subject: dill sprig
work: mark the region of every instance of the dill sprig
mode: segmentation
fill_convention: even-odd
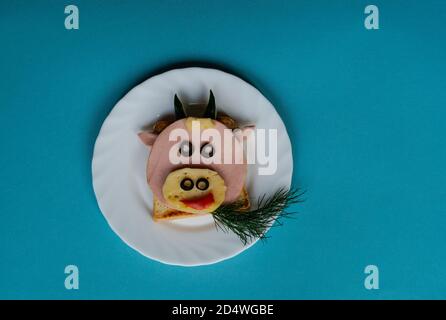
[[[258,199],[257,206],[248,212],[243,210],[243,203],[239,202],[221,206],[213,212],[213,216],[216,228],[226,232],[233,231],[240,239],[244,245],[257,238],[266,239],[265,234],[268,228],[275,224],[281,226],[282,224],[281,218],[286,218],[295,213],[284,211],[290,205],[302,202],[301,196],[305,193],[297,189],[291,189],[281,188],[268,198],[265,194]]]

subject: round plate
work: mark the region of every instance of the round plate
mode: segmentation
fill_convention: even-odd
[[[173,113],[173,97],[176,92],[185,103],[206,103],[211,88],[216,98],[217,108],[234,118],[241,124],[254,124],[259,129],[277,129],[277,151],[278,157],[277,170],[274,175],[258,175],[258,164],[249,165],[246,183],[251,200],[255,202],[263,194],[270,194],[280,187],[290,187],[293,165],[290,140],[283,123],[273,106],[258,90],[238,77],[215,69],[199,68],[185,68],[172,70],[151,78],[132,89],[128,94],[117,103],[104,122],[95,144],[92,164],[93,186],[100,209],[110,226],[124,242],[145,256],[163,263],[186,266],[194,266],[214,263],[234,256],[252,246],[256,241],[244,245],[235,234],[222,232],[216,229],[211,215],[174,221],[154,222],[151,216],[153,195],[146,181],[146,165],[150,150],[140,142],[137,133],[161,117]]]

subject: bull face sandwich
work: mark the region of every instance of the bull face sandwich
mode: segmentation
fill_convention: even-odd
[[[152,131],[142,131],[138,134],[141,141],[151,149],[146,171],[147,181],[153,194],[153,219],[157,221],[187,218],[211,213],[217,225],[222,231],[234,231],[245,244],[255,238],[263,238],[265,232],[271,224],[280,217],[289,214],[282,211],[286,206],[298,201],[298,193],[284,189],[277,190],[270,199],[263,198],[254,210],[249,211],[251,206],[245,184],[247,165],[244,154],[243,142],[252,134],[253,126],[239,127],[236,121],[227,115],[218,114],[213,93],[210,91],[208,103],[200,115],[189,116],[189,106],[185,106],[176,94],[174,98],[175,121],[158,120],[153,126]]]
[[[188,117],[184,106],[176,95],[175,102],[176,120],[171,123],[156,123],[152,132],[143,131],[138,134],[144,144],[151,147],[151,151],[147,165],[147,181],[154,195],[154,212],[153,216],[155,220],[165,220],[192,217],[198,214],[211,213],[224,203],[226,204],[241,200],[245,202],[244,209],[249,208],[249,202],[247,193],[244,187],[247,167],[243,154],[243,148],[241,142],[242,134],[235,135],[232,131],[235,127],[235,122],[228,117],[222,118],[217,118],[215,100],[211,91],[209,100],[202,117]],[[232,153],[233,157],[225,160],[225,152]],[[230,128],[221,121],[226,121]]]

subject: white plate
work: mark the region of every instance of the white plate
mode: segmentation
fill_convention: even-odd
[[[173,113],[173,96],[177,92],[183,101],[189,103],[205,103],[211,88],[215,96],[218,109],[230,115],[241,123],[253,123],[258,128],[268,129],[272,128],[277,129],[278,141],[278,170],[273,176],[258,176],[257,165],[250,165],[248,171],[247,186],[251,199],[255,201],[261,194],[270,194],[280,187],[290,187],[293,165],[290,141],[285,126],[271,103],[255,88],[241,79],[232,75],[215,69],[199,68],[185,68],[172,70],[153,77],[132,89],[128,94],[117,103],[104,122],[96,141],[92,163],[93,186],[100,209],[111,227],[125,243],[145,256],[163,263],[186,266],[212,264],[234,256],[252,246],[256,241],[244,246],[235,234],[217,231],[211,216],[155,223],[151,218],[152,206],[152,193],[146,182],[146,167],[149,151],[139,140],[137,134],[144,127],[155,122],[157,118]]]

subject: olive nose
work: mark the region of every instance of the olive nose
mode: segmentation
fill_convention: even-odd
[[[205,178],[199,178],[195,183],[195,184],[193,180],[189,178],[185,178],[180,182],[180,186],[182,190],[188,191],[192,190],[194,188],[194,184],[199,190],[203,191],[207,190],[209,187],[209,181]]]
[[[198,189],[203,191],[208,189],[209,185],[209,181],[205,178],[199,178],[196,183],[196,186]]]
[[[180,182],[180,186],[183,190],[188,191],[193,189],[194,185],[194,183],[192,179],[188,178],[185,178]]]

